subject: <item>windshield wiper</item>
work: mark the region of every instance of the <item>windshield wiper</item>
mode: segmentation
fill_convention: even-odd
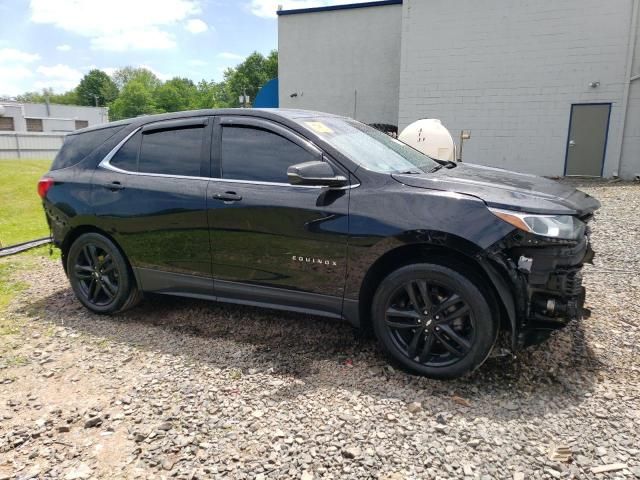
[[[429,173],[433,173],[439,170],[444,167],[448,168],[446,169],[451,169],[457,167],[457,162],[446,160],[448,161],[439,161],[439,164],[429,171]]]

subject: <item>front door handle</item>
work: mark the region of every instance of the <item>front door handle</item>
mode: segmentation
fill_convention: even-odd
[[[121,190],[125,188],[119,181],[114,181],[107,185],[106,184],[106,188],[112,191],[114,191]]]
[[[234,192],[226,192],[224,193],[218,193],[213,195],[213,198],[217,200],[221,200],[227,202],[235,202],[240,201],[242,200],[242,196],[238,195]]]

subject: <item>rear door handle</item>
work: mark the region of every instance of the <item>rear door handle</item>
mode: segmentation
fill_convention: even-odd
[[[106,188],[112,191],[114,191],[121,190],[125,188],[119,181],[114,181],[107,185],[106,184]]]
[[[224,193],[217,193],[213,195],[213,198],[217,200],[221,200],[227,202],[235,202],[240,201],[242,200],[242,196],[238,195],[234,192],[226,192]]]

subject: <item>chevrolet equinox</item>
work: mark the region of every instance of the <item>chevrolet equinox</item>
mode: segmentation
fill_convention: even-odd
[[[63,265],[77,299],[92,312],[111,315],[135,306],[149,292],[268,307],[345,319],[356,327],[372,329],[385,353],[407,370],[431,377],[453,379],[477,368],[487,359],[501,331],[507,332],[512,350],[542,341],[554,330],[582,317],[585,292],[581,280],[582,265],[593,258],[587,224],[601,204],[581,191],[541,177],[471,164],[437,161],[385,134],[352,119],[316,112],[280,109],[233,109],[192,111],[135,118],[84,129],[68,135],[50,170],[37,184],[55,245],[61,249]]]

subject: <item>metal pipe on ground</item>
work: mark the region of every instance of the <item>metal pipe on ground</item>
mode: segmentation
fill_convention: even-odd
[[[2,257],[17,254],[30,249],[43,245],[51,243],[52,239],[49,237],[44,237],[39,239],[33,240],[10,246],[4,248],[0,248],[0,257]]]

